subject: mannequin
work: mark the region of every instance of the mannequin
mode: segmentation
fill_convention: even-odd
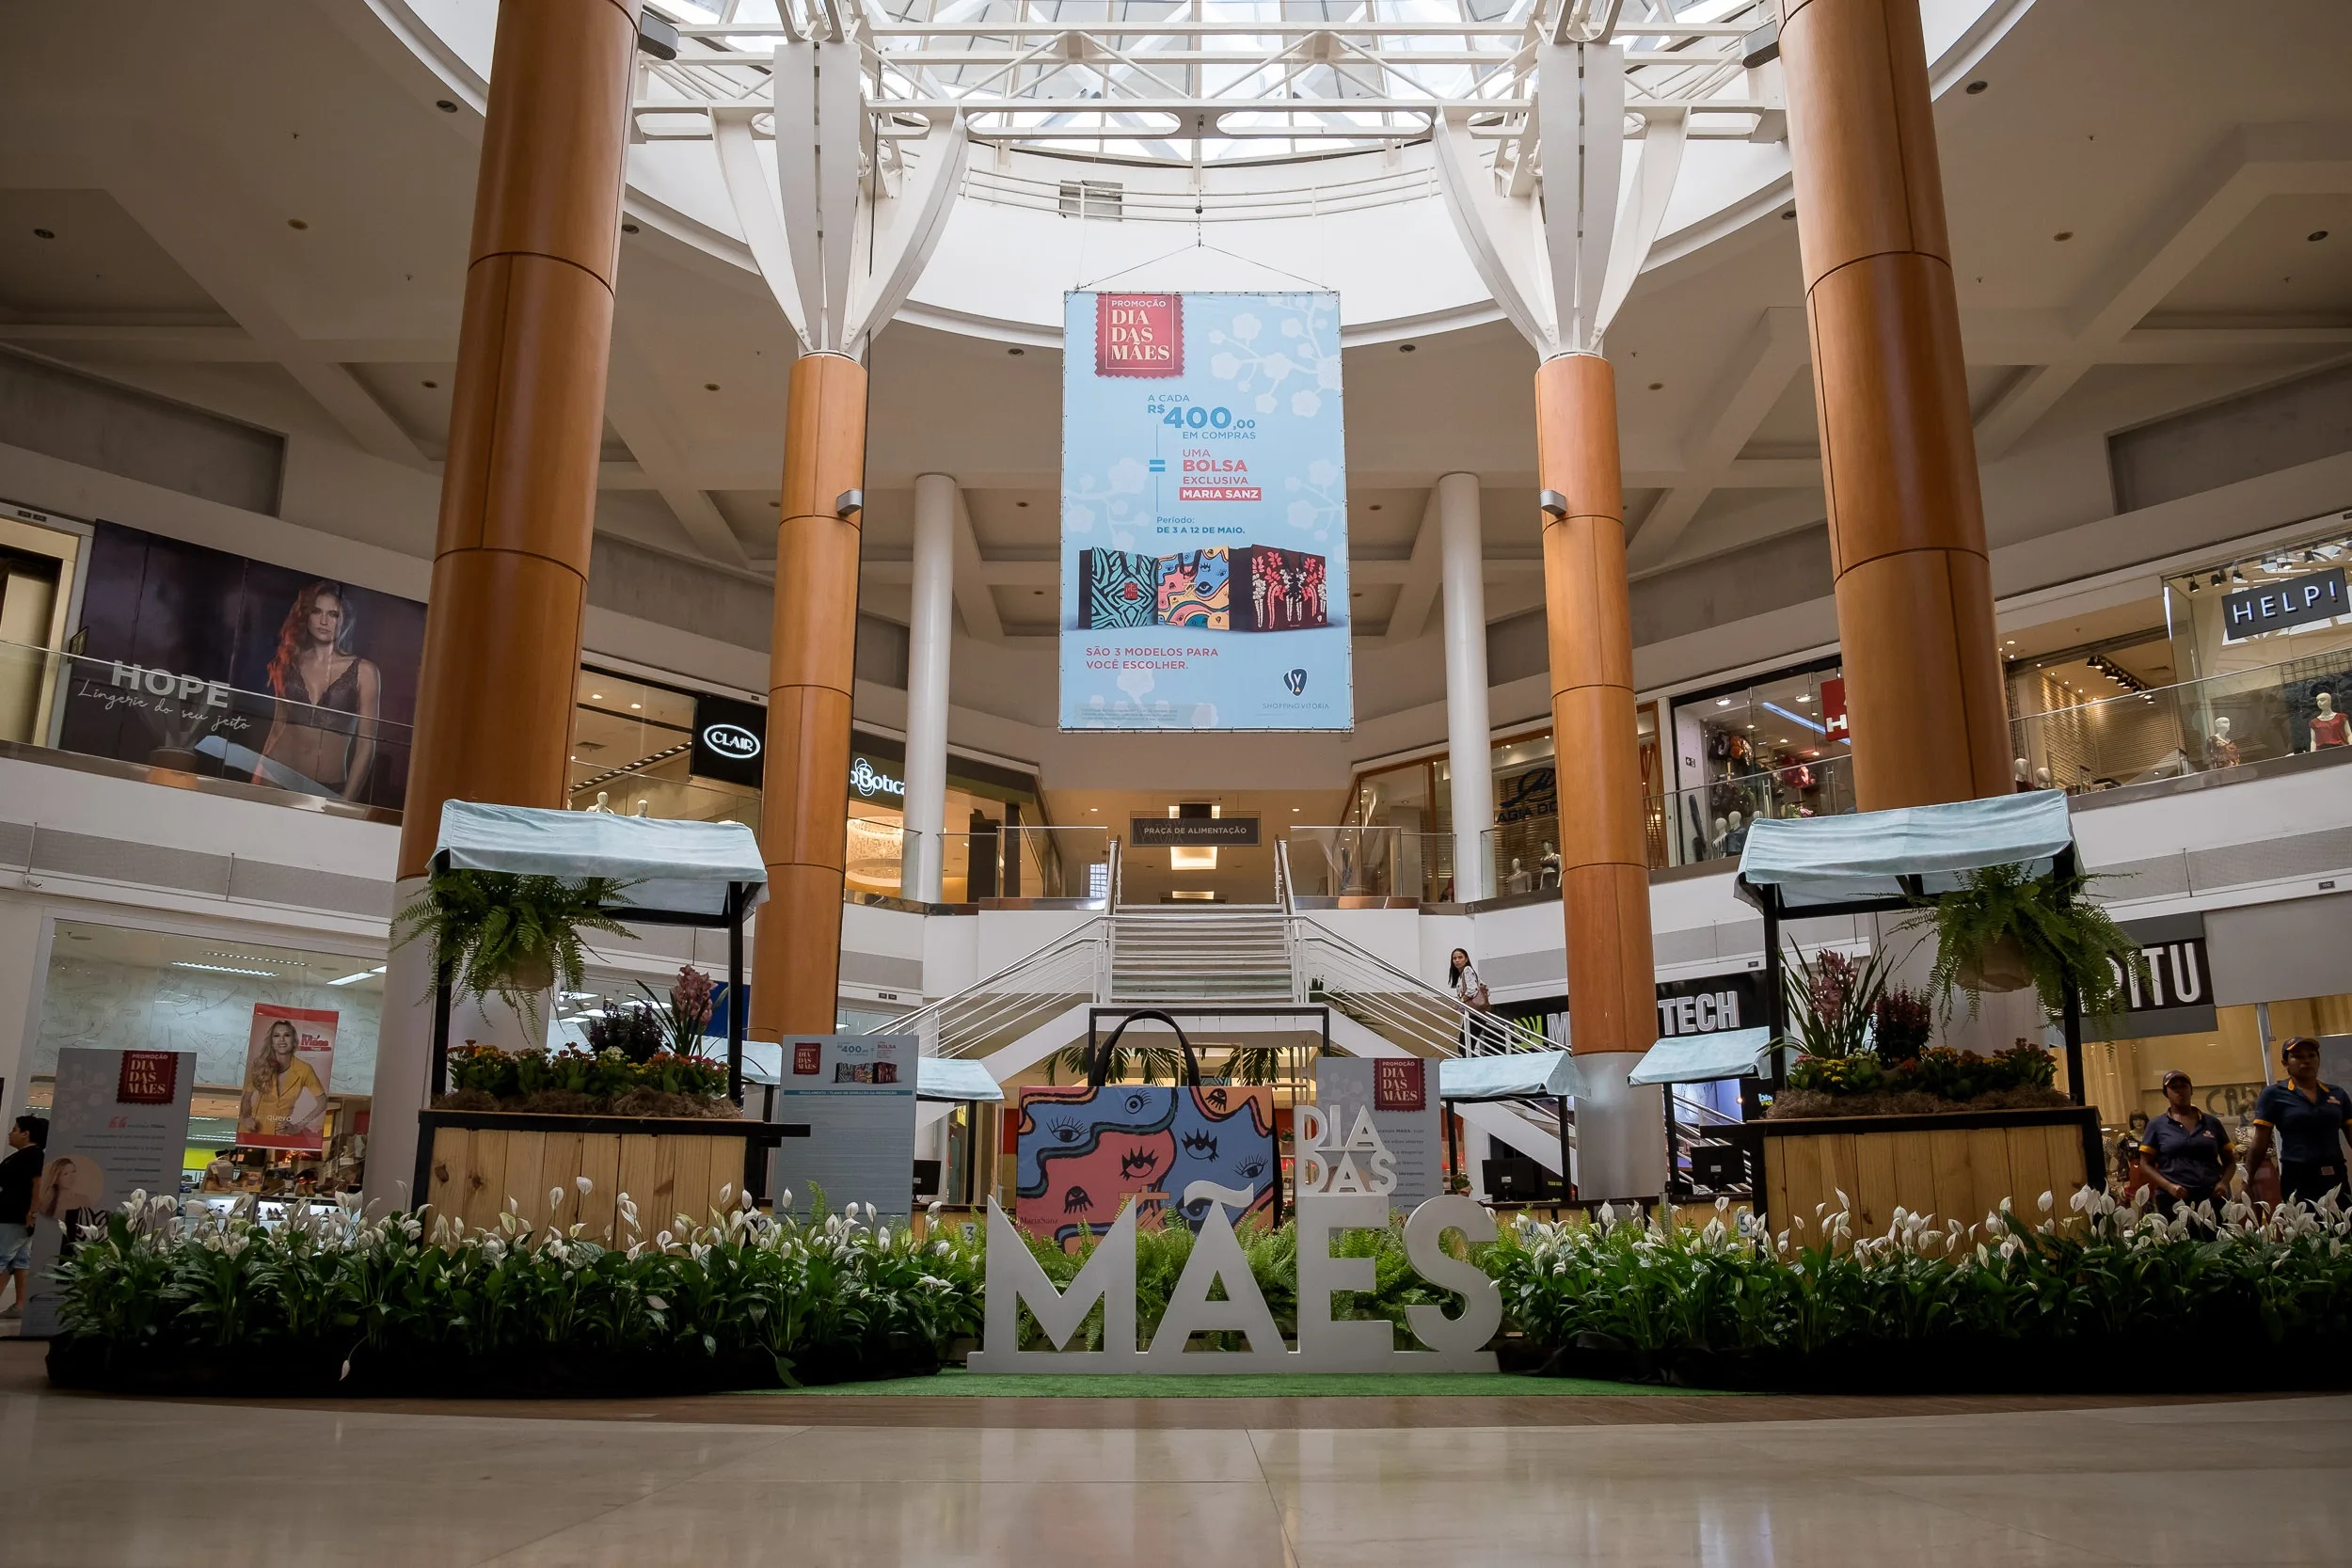
[[[2013,780],[2014,791],[2020,793],[2031,792],[2034,787],[2029,775],[2029,763],[2027,758],[2021,756],[2013,759]]]
[[[2352,745],[2352,721],[2335,709],[2333,695],[2326,690],[2315,693],[2318,712],[2310,728],[2311,751]]]
[[[2036,768],[2034,774],[2036,789],[2046,789],[2054,787],[2050,769],[2046,767]]]
[[[2208,769],[2237,767],[2241,760],[2239,747],[2231,737],[2232,721],[2225,717],[2215,719],[2213,730],[2205,744],[2205,765]]]
[[[593,804],[583,809],[587,812],[607,815],[614,815],[608,803],[608,791],[599,790]]]
[[[1554,845],[1549,841],[1545,841],[1539,862],[1538,888],[1555,888],[1560,885],[1561,874],[1561,858]]]
[[[637,818],[644,819],[648,816],[649,801],[646,798],[640,798],[636,802],[632,815]]]
[[[1503,891],[1508,894],[1522,894],[1532,891],[1533,879],[1525,869],[1521,858],[1514,857],[1511,863],[1511,869],[1504,880]]]
[[[1720,815],[1713,818],[1710,847],[1715,853],[1724,853],[1731,852],[1727,846],[1727,828],[1726,819]]]
[[[1743,850],[1747,831],[1743,823],[1742,814],[1735,810],[1728,816],[1728,831],[1724,842],[1726,852],[1737,856]]]

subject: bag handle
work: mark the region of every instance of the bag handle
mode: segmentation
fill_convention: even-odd
[[[1105,1084],[1114,1048],[1129,1025],[1139,1020],[1150,1020],[1164,1023],[1175,1034],[1183,1057],[1183,1086],[1199,1087],[1200,1077],[1197,1054],[1181,1026],[1173,1017],[1165,1011],[1147,1009],[1128,1013],[1109,1035],[1097,1043],[1088,1058],[1088,1085],[1097,1089]]]

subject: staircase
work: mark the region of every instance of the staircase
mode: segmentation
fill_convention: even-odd
[[[1109,1002],[1120,1004],[1199,1004],[1280,1005],[1297,1000],[1287,917],[1279,906],[1219,906],[1196,911],[1160,907],[1119,909],[1110,921]]]
[[[976,1057],[1002,1083],[1086,1037],[1091,1006],[1313,1006],[1330,1008],[1332,1046],[1358,1056],[1409,1055],[1430,1058],[1512,1050],[1515,1043],[1506,1023],[1465,1013],[1450,993],[1403,971],[1295,911],[1290,901],[1287,845],[1277,842],[1277,903],[1190,909],[1118,905],[1062,937],[969,988],[878,1026],[876,1032],[919,1035],[923,1055]],[[1531,1105],[1462,1104],[1464,1118],[1556,1170],[1560,1130],[1554,1117]],[[933,1120],[946,1106],[926,1103],[917,1116]]]

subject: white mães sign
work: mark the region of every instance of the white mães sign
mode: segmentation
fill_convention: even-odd
[[[1399,1350],[1388,1321],[1334,1319],[1332,1296],[1375,1289],[1375,1260],[1330,1256],[1334,1231],[1386,1227],[1395,1166],[1369,1114],[1359,1111],[1343,1134],[1327,1125],[1317,1108],[1297,1111],[1297,1346],[1288,1349],[1260,1291],[1226,1210],[1248,1197],[1202,1180],[1185,1189],[1184,1200],[1214,1199],[1149,1349],[1137,1348],[1136,1210],[1131,1204],[1096,1245],[1066,1293],[1056,1290],[1009,1218],[992,1197],[989,1209],[984,1348],[968,1358],[972,1372],[1150,1373],[1498,1371],[1495,1355],[1485,1348],[1502,1323],[1502,1300],[1497,1285],[1472,1262],[1452,1257],[1442,1243],[1451,1230],[1474,1246],[1494,1241],[1497,1231],[1491,1212],[1466,1196],[1434,1196],[1413,1210],[1404,1228],[1407,1259],[1423,1278],[1466,1299],[1458,1316],[1428,1304],[1406,1307],[1409,1330],[1426,1350]],[[1019,1307],[1025,1301],[1051,1344],[1068,1344],[1099,1301],[1104,1312],[1103,1351],[1019,1350]],[[1189,1337],[1201,1331],[1239,1333],[1250,1348],[1238,1352],[1186,1352]],[[1210,1299],[1221,1282],[1224,1300]]]

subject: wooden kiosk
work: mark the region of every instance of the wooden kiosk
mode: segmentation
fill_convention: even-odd
[[[2040,1196],[2051,1191],[2061,1209],[2075,1189],[2104,1180],[2104,1154],[2096,1110],[2083,1103],[2080,995],[2069,984],[2061,1018],[2072,1106],[1925,1116],[1752,1119],[1741,1130],[1751,1149],[1755,1212],[1778,1227],[1846,1194],[1856,1235],[1884,1234],[1896,1207],[1975,1225],[2007,1198],[2019,1217],[2038,1224]],[[1734,891],[1763,913],[1767,1006],[1772,1039],[1785,1038],[1788,1023],[1780,928],[1789,920],[1910,911],[1987,866],[2023,865],[2036,878],[2071,877],[2076,864],[2066,797],[2057,790],[1838,816],[1756,822],[1745,844]],[[1778,1086],[1787,1068],[1775,1052],[1769,1083]]]
[[[637,1117],[432,1109],[431,1101],[447,1090],[453,978],[445,970],[437,977],[432,1059],[412,1193],[437,1212],[475,1227],[492,1224],[510,1197],[532,1225],[582,1223],[598,1238],[613,1224],[616,1195],[629,1194],[647,1235],[670,1227],[678,1214],[706,1224],[723,1191],[758,1193],[767,1175],[764,1153],[782,1134],[766,1121],[736,1117]],[[739,1109],[743,1101],[744,921],[765,891],[766,874],[754,832],[741,823],[666,820],[450,800],[444,806],[433,867],[565,878],[611,877],[626,883],[623,898],[607,911],[626,924],[726,929],[728,938],[727,1094]],[[561,1213],[548,1212],[550,1189],[565,1194]],[[592,1182],[589,1194],[578,1195],[577,1177]]]

